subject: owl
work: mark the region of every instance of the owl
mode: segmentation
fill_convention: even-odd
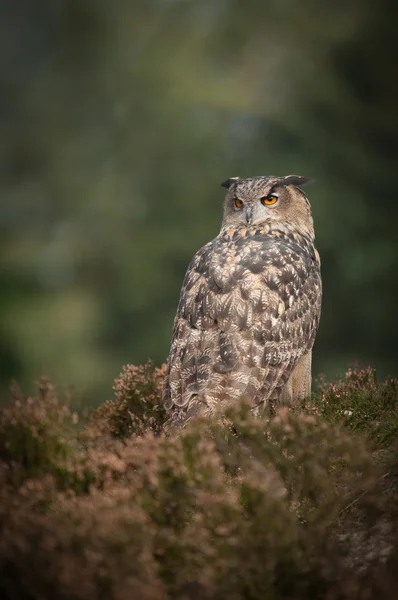
[[[188,268],[183,284],[174,325],[163,390],[164,407],[170,415],[168,426],[172,428],[182,426],[196,415],[209,415],[244,398],[248,400],[255,414],[272,414],[278,404],[293,405],[311,393],[311,357],[320,317],[322,289],[319,255],[314,245],[314,227],[310,203],[300,187],[312,180],[294,175],[282,177],[262,176],[247,178],[232,177],[220,184],[227,189],[220,233],[195,254]]]

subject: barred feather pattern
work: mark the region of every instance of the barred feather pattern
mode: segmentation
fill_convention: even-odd
[[[164,405],[175,425],[183,424],[193,416],[199,414],[208,414],[244,397],[250,399],[254,409],[259,409],[278,396],[300,358],[312,348],[319,323],[321,303],[321,284],[319,256],[310,238],[287,223],[279,224],[265,223],[260,226],[222,229],[219,235],[197,252],[187,270],[175,319],[163,391]]]

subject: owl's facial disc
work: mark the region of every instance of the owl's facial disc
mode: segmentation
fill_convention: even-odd
[[[228,191],[225,198],[223,220],[222,227],[257,227],[267,223],[272,227],[278,227],[282,224],[289,224],[313,238],[313,225],[310,205],[305,195],[298,186],[310,182],[307,178],[291,175],[285,177],[261,176],[245,179],[231,178],[222,184]]]

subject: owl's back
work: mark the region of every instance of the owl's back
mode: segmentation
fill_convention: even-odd
[[[176,424],[182,423],[195,414],[212,412],[229,402],[246,397],[257,407],[278,396],[300,358],[312,349],[319,321],[321,297],[321,284],[319,258],[311,240],[287,225],[272,227],[269,223],[259,227],[225,229],[213,240],[196,253],[185,276],[174,325],[163,395],[165,408],[170,412]]]

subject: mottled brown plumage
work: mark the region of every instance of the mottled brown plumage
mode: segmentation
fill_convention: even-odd
[[[280,401],[290,403],[307,395],[311,388],[311,353],[319,323],[321,300],[320,260],[314,245],[314,230],[309,202],[299,187],[309,180],[295,176],[281,177],[232,178],[221,184],[229,190],[225,199],[223,223],[219,235],[195,254],[186,274],[175,320],[163,394],[165,408],[171,413],[170,425],[181,426],[195,414],[209,414],[241,398],[249,398],[256,413]]]

